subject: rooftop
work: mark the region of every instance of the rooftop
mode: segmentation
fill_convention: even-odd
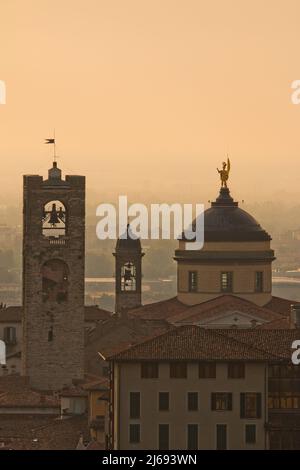
[[[9,306],[7,307],[0,308],[0,323],[18,323],[22,321],[23,307],[21,306]],[[85,322],[98,321],[108,320],[111,316],[111,312],[110,312],[95,305],[85,306]]]
[[[284,359],[289,359],[291,355],[291,345],[293,340],[300,336],[298,330],[285,330],[283,335],[283,330],[274,330],[272,331],[251,329],[237,330],[224,329],[220,330],[209,329],[205,329],[192,325],[186,326],[178,327],[157,337],[145,341],[126,350],[107,358],[108,360],[119,361],[145,361],[149,360],[168,361],[172,360],[185,361],[199,361],[204,360],[225,361],[232,360],[237,361],[241,360],[246,361],[273,361]]]
[[[86,416],[73,416],[62,419],[58,417],[43,415],[1,415],[0,438],[0,446],[3,445],[5,449],[22,450],[72,450],[76,449],[78,443],[81,435],[88,441],[90,440],[88,428],[88,420]]]
[[[229,295],[221,295],[210,300],[192,306],[188,306],[182,303],[175,297],[162,301],[145,305],[128,311],[131,318],[138,318],[146,320],[165,320],[170,323],[177,324],[187,322],[191,323],[197,321],[203,321],[208,320],[219,313],[223,314],[236,310],[246,314],[252,315],[258,318],[263,322],[272,322],[275,320],[279,320],[290,315],[290,310],[291,306],[294,302],[290,300],[274,297],[266,305],[261,307],[249,301],[234,295]]]

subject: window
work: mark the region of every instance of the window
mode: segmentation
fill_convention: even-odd
[[[216,364],[214,363],[206,362],[208,363],[202,362],[204,363],[199,363],[199,378],[216,378]]]
[[[272,378],[300,378],[300,369],[298,366],[290,364],[286,364],[284,365],[275,365],[269,366],[269,377]]]
[[[170,378],[187,378],[187,364],[183,362],[173,362],[175,363],[170,363]]]
[[[259,271],[255,272],[255,292],[263,292],[263,273],[262,271]]]
[[[241,393],[240,396],[240,417],[243,418],[254,418],[258,419],[261,418],[261,393],[257,393],[250,392],[246,393]]]
[[[188,392],[188,411],[197,411],[198,409],[198,392]]]
[[[216,449],[219,450],[227,450],[227,425],[225,424],[217,424],[216,427]]]
[[[68,276],[69,272],[68,267],[64,262],[58,259],[53,259],[48,261],[43,265],[41,273],[42,275],[42,293],[44,302],[48,301],[60,303],[66,301],[68,297]]]
[[[53,340],[53,327],[51,327],[48,332],[48,342],[52,342]]]
[[[228,366],[228,378],[233,379],[244,379],[245,377],[245,364],[243,363],[229,363]]]
[[[3,338],[5,343],[8,344],[15,344],[16,342],[16,328],[14,327],[5,327],[4,330],[4,336]]]
[[[197,450],[198,448],[198,425],[196,424],[189,424],[187,427],[187,450]]]
[[[138,424],[130,424],[129,427],[129,442],[133,444],[139,443],[140,441],[140,425]]]
[[[169,425],[167,424],[159,424],[159,450],[168,450],[169,448]]]
[[[169,392],[159,392],[159,411],[169,411]]]
[[[233,288],[233,273],[231,272],[222,272],[221,275],[221,291],[224,292],[232,292]]]
[[[246,444],[255,444],[256,442],[256,425],[252,424],[246,424],[245,429],[245,440]]]
[[[158,378],[158,363],[152,362],[143,362],[145,363],[141,363],[141,378]]]
[[[197,292],[198,284],[198,279],[197,272],[195,271],[189,271],[189,292]]]
[[[140,392],[130,392],[130,418],[133,419],[139,419],[140,417]]]
[[[211,393],[211,409],[214,411],[231,411],[232,409],[232,393],[222,392]]]
[[[288,409],[293,410],[300,409],[300,394],[295,392],[285,392],[281,391],[279,392],[274,392],[270,394],[269,393],[268,401],[268,405],[269,409]]]

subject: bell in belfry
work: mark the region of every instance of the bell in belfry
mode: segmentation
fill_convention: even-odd
[[[50,214],[49,224],[53,225],[51,226],[53,227],[58,223],[60,222],[58,217],[56,208],[56,204],[54,203],[52,206],[52,210]]]

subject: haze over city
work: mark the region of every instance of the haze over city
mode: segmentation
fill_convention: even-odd
[[[21,199],[22,174],[45,173],[51,162],[51,150],[42,140],[51,136],[55,127],[60,165],[66,173],[87,174],[88,202],[95,203],[124,193],[135,201],[171,200],[180,202],[197,200],[205,202],[216,195],[218,181],[215,169],[229,153],[232,161],[231,188],[235,197],[250,203],[272,199],[292,201],[298,193],[300,107],[291,103],[291,83],[300,77],[298,56],[300,3],[295,0],[261,2],[172,0],[144,2],[137,0],[67,0],[63,2],[56,0],[0,0],[0,79],[5,81],[7,89],[7,104],[0,106],[0,149],[3,165],[0,176],[3,203],[18,203]]]

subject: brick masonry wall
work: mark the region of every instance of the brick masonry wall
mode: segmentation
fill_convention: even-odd
[[[51,185],[38,176],[24,176],[24,224],[23,247],[23,303],[24,307],[23,334],[22,374],[28,376],[33,387],[46,390],[58,390],[71,384],[74,379],[83,379],[84,371],[84,264],[85,242],[85,178],[76,176],[66,176],[66,185]],[[68,299],[60,303],[52,301],[43,302],[41,269],[45,262],[52,259],[61,260],[67,264],[69,272],[68,279]],[[64,205],[67,212],[67,231],[62,244],[50,244],[50,240],[42,235],[42,219],[44,206],[48,201],[60,200]],[[48,332],[53,327],[53,341],[48,341]]]

